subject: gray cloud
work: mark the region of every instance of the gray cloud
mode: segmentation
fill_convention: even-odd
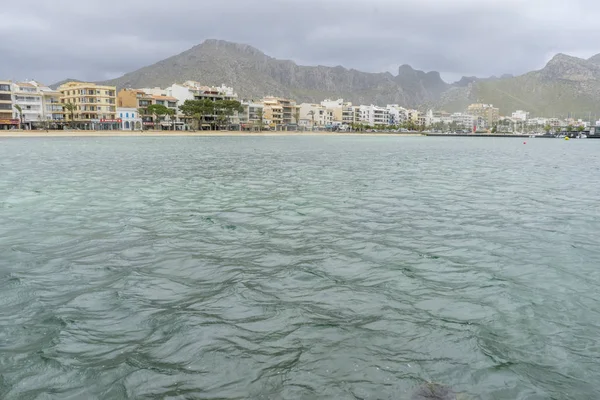
[[[551,56],[558,52],[588,57],[600,51],[595,42],[600,33],[600,3],[590,0],[338,0],[273,0],[269,2],[254,0],[172,0],[168,2],[153,0],[22,0],[3,5],[0,12],[0,78],[15,79],[33,78],[50,83],[66,78],[99,80],[117,76],[186,50],[208,38],[223,39],[250,44],[274,57],[290,59],[303,64],[339,65],[373,72],[396,71],[399,65],[408,64],[419,69],[440,71],[445,79],[457,79],[463,75],[487,76],[508,73],[517,74],[542,67]]]

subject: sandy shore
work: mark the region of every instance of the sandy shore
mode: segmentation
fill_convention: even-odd
[[[61,137],[167,137],[171,136],[184,137],[220,137],[264,136],[262,137],[275,136],[388,136],[407,137],[422,136],[419,134],[395,133],[351,133],[329,132],[258,132],[220,131],[145,131],[143,132],[135,131],[43,131],[39,130],[35,131],[0,130],[0,137]]]

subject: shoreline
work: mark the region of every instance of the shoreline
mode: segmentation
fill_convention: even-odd
[[[56,137],[264,137],[287,136],[383,136],[406,137],[421,137],[421,134],[409,133],[362,133],[328,132],[324,131],[314,132],[281,131],[275,132],[266,131],[262,132],[217,131],[146,131],[142,132],[138,131],[46,131],[41,130],[35,131],[0,131],[0,138],[33,138]]]

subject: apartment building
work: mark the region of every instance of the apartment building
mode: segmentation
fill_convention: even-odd
[[[13,119],[22,119],[22,128],[26,129],[58,127],[63,118],[63,108],[60,102],[61,94],[38,82],[32,81],[13,83]]]
[[[372,126],[388,125],[389,115],[387,108],[377,106],[373,105],[368,106],[360,105],[360,121]]]
[[[64,118],[63,108],[61,102],[61,93],[58,91],[42,85],[39,89],[42,94],[43,113],[43,117],[48,124],[47,126],[55,128],[63,126]]]
[[[499,109],[494,107],[490,104],[475,103],[477,104],[471,104],[467,109],[467,113],[476,117],[482,117],[486,127],[491,127],[498,123],[499,117]]]
[[[103,86],[92,83],[78,82],[69,82],[60,86],[58,90],[61,94],[61,104],[72,104],[74,108],[72,112],[66,109],[64,111],[64,115],[65,121],[74,127],[81,129],[106,130],[118,130],[121,122],[117,117],[116,112],[117,100],[116,87],[112,86]]]
[[[522,110],[518,110],[514,112],[513,111],[511,119],[512,118],[515,121],[519,121],[523,122],[529,120],[530,116],[530,113]]]
[[[351,102],[346,102],[342,99],[332,100],[328,99],[321,102],[320,104],[327,109],[332,111],[333,115],[333,124],[338,125],[352,125],[355,121],[355,115],[354,108]]]
[[[263,127],[267,125],[265,121],[264,110],[264,104],[251,101],[243,101],[242,104],[244,111],[238,115],[240,124],[242,130],[261,130],[260,125],[262,121]]]
[[[127,88],[119,91],[117,95],[117,104],[119,108],[138,110],[139,116],[142,125],[144,129],[150,129],[154,127],[155,123],[152,115],[150,115],[145,111],[153,102],[152,95],[147,93],[144,90]]]
[[[295,124],[300,121],[295,121],[296,112],[299,108],[293,100],[286,99],[270,96],[263,98],[262,102],[264,106],[264,113],[265,119],[269,120],[272,128],[277,129],[283,129],[290,125]]]
[[[32,129],[34,123],[41,122],[45,119],[43,115],[43,97],[41,93],[33,82],[19,82],[13,84],[13,118],[21,120],[21,127],[24,129]]]
[[[333,127],[336,123],[341,124],[342,121],[335,121],[335,111],[320,104],[304,103],[299,106],[299,112],[300,120],[299,124],[305,127],[316,128],[321,128],[328,129]],[[342,116],[341,111],[342,111],[340,107],[338,116],[340,120]]]
[[[400,125],[406,122],[408,118],[408,114],[406,109],[402,107],[397,104],[393,104],[385,106],[388,112],[388,125]]]
[[[12,82],[8,81],[0,81],[0,130],[13,129],[18,127],[20,120],[13,118],[13,103]]]
[[[472,129],[476,121],[476,117],[472,115],[464,113],[453,113],[451,116],[452,122],[457,124],[459,126],[466,129]]]

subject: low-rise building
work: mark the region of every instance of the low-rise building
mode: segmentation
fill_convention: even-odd
[[[118,117],[121,121],[120,129],[123,130],[133,131],[136,130],[142,130],[142,119],[137,108],[117,107],[117,111]]]

